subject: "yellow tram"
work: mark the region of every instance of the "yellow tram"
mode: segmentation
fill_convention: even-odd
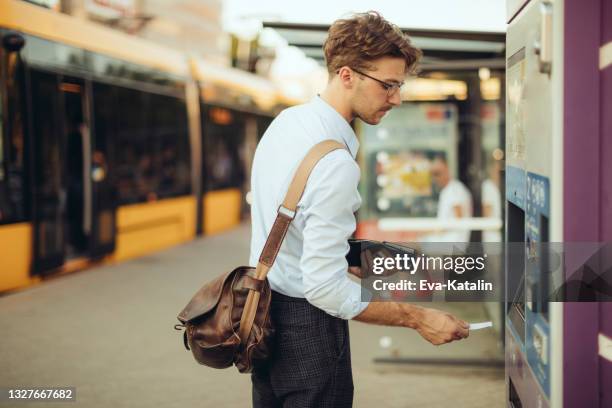
[[[257,142],[274,115],[284,107],[277,88],[268,80],[234,69],[211,66],[204,61],[107,28],[19,1],[0,0],[0,190],[0,292],[28,286],[48,276],[80,269],[94,262],[119,261],[144,255],[192,239],[199,234],[211,234],[236,226],[249,210],[245,200],[248,186],[250,163]]]

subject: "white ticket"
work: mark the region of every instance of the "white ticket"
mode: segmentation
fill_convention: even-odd
[[[492,321],[488,321],[486,322],[474,323],[470,323],[469,326],[469,330],[478,330],[490,327],[492,327]]]

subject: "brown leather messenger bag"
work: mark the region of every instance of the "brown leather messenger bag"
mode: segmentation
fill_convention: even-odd
[[[290,224],[294,218],[297,210],[297,205],[303,193],[310,173],[320,159],[330,152],[339,149],[345,149],[345,145],[333,140],[326,140],[315,145],[307,154],[296,171],[283,203],[278,209],[276,218],[267,239],[256,267],[242,266],[220,276],[203,286],[180,313],[177,319],[182,323],[175,325],[175,329],[184,330],[183,339],[185,347],[192,352],[198,363],[215,368],[225,368],[235,364],[241,373],[249,373],[257,362],[265,359],[269,354],[270,338],[274,334],[270,316],[271,291],[266,275],[274,263]]]

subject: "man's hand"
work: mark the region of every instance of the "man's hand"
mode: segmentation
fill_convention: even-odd
[[[348,269],[348,272],[353,275],[361,279],[363,278],[361,267],[354,266],[350,266]]]
[[[441,345],[456,340],[460,340],[469,336],[469,326],[467,322],[463,321],[448,313],[407,303],[389,302],[370,302],[364,311],[354,318],[355,320],[367,323],[391,326],[407,327],[417,330],[422,337],[434,345]]]
[[[469,337],[469,326],[467,322],[463,321],[448,313],[434,309],[428,308],[421,308],[420,312],[421,316],[417,320],[415,328],[424,339],[435,345],[439,345]]]

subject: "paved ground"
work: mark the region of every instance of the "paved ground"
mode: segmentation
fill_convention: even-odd
[[[237,264],[246,264],[248,257],[249,226],[243,226],[228,233],[192,242],[155,255],[116,265],[110,265],[58,278],[24,291],[0,297],[0,387],[73,386],[77,388],[77,402],[63,405],[70,407],[250,407],[250,379],[233,369],[215,370],[197,365],[183,347],[180,333],[173,330],[177,314],[196,289],[209,278]],[[380,327],[351,322],[351,337],[356,407],[504,407],[503,368],[374,363],[375,358],[463,358],[500,359],[499,348],[493,331],[474,332],[468,340],[440,347],[430,346],[411,330]],[[466,320],[477,321],[485,319],[481,305],[453,304],[452,310]],[[382,336],[391,337],[392,345],[384,349],[378,344]],[[58,403],[18,404],[24,407],[63,406]]]

